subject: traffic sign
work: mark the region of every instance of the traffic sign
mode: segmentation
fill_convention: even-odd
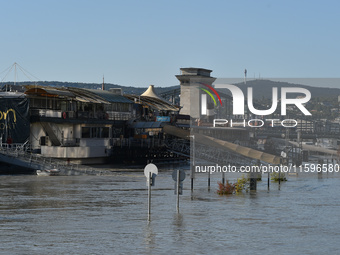
[[[179,169],[179,176],[180,182],[184,181],[184,180],[186,176],[185,171],[181,169],[180,171]],[[174,170],[172,174],[172,177],[175,182],[177,181],[177,170]]]
[[[147,179],[147,181],[146,185],[149,186],[155,186],[155,177],[156,177],[158,173],[158,169],[157,166],[151,163],[147,165],[146,166],[144,169],[144,174]]]
[[[144,169],[144,174],[147,179],[149,176],[149,172],[151,172],[151,175],[156,174],[154,175],[158,175],[158,170],[157,166],[152,163],[149,163]]]

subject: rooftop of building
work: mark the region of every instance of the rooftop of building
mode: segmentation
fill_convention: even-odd
[[[131,104],[134,102],[121,95],[117,94],[107,91],[93,89],[71,88],[65,88],[43,87],[28,87],[25,93],[26,95],[42,97],[50,97],[64,99],[71,99],[77,101],[88,103],[108,104],[113,103],[127,103]]]
[[[211,74],[212,70],[202,68],[198,68],[191,67],[187,68],[180,68],[181,72],[181,76],[193,75],[200,76],[210,77],[210,72]]]
[[[136,102],[154,109],[164,111],[179,111],[179,107],[173,105],[169,102],[166,101],[158,95],[157,94],[154,90],[154,85],[150,85],[148,89],[143,93],[140,96],[136,95],[123,95],[126,97],[131,100],[133,100]]]

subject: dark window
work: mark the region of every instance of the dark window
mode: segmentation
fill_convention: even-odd
[[[101,136],[103,138],[109,138],[109,127],[102,127],[104,128],[100,128],[102,129]]]
[[[86,127],[82,127],[82,138],[91,138],[90,129],[91,128]]]
[[[110,137],[109,132],[109,127],[82,127],[82,138],[108,138]]]
[[[92,133],[91,136],[92,134],[91,138],[99,138],[100,136],[99,132],[99,128],[95,127],[92,127],[91,129]]]

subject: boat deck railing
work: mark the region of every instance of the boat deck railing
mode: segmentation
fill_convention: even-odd
[[[141,138],[123,138],[121,139],[117,138],[112,139],[112,146],[115,147],[131,147],[148,148],[161,147],[165,146],[165,139],[152,136],[153,137]]]

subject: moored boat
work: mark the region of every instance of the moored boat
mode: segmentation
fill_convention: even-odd
[[[55,169],[46,169],[44,170],[37,170],[36,173],[38,176],[54,176],[59,175],[60,171],[61,170]]]

